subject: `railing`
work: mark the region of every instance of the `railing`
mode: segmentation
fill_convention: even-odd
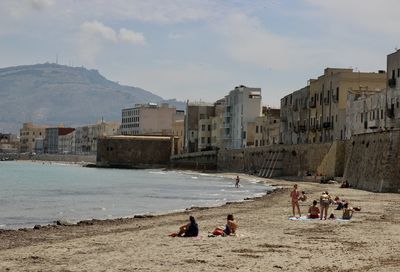
[[[310,100],[309,103],[309,107],[311,108],[315,108],[316,106],[316,101],[314,100]]]
[[[379,121],[377,120],[372,120],[368,121],[368,127],[371,129],[377,129],[379,126]]]
[[[386,115],[390,118],[394,118],[394,108],[392,105],[392,107],[387,109],[386,111]]]
[[[327,105],[329,104],[329,97],[325,97],[323,100],[324,104]]]
[[[327,129],[332,128],[332,123],[330,122],[324,122],[323,124],[323,128]]]
[[[337,103],[338,101],[338,97],[335,95],[332,96],[332,101],[333,103]]]

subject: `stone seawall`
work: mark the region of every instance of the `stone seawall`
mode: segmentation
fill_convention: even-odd
[[[180,155],[176,155],[171,157],[170,166],[174,168],[188,169],[195,170],[217,170],[217,151],[205,151],[203,152],[197,152],[184,154]]]
[[[344,173],[344,177],[353,187],[366,190],[380,192],[399,192],[400,186],[400,130],[394,130],[394,131],[366,134],[354,136],[351,141],[347,141],[346,152],[346,164]]]
[[[66,162],[71,162],[78,163],[82,162],[87,163],[95,163],[96,161],[96,155],[74,155],[70,154],[66,155],[62,154],[41,154],[31,155],[25,154],[21,154],[15,159],[24,160],[30,160],[45,161]]]
[[[309,172],[327,176],[343,176],[345,142],[341,141],[336,141],[332,143],[316,144],[288,145],[276,145],[235,150],[220,150],[218,154],[218,169],[228,171],[244,172],[258,175],[266,177],[289,176],[302,176]]]

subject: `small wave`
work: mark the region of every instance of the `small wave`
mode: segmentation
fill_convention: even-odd
[[[167,173],[159,171],[151,171],[148,173],[153,174],[166,175]]]
[[[194,179],[198,179],[198,177],[193,176],[190,178]]]

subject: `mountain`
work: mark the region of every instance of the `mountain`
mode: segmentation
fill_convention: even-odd
[[[0,69],[0,132],[18,132],[24,122],[30,122],[42,124],[56,125],[62,123],[68,126],[74,126],[93,123],[103,118],[107,121],[120,121],[122,108],[131,107],[138,103],[144,103],[153,102],[157,103],[164,102],[174,105],[179,109],[184,109],[185,103],[174,100],[165,100],[161,97],[140,88],[121,85],[107,79],[96,70],[91,70],[81,67],[72,67],[55,64],[46,63],[44,64],[28,65],[4,68]]]

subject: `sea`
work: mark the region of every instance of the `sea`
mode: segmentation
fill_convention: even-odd
[[[255,179],[241,179],[239,188],[234,188],[235,181],[221,175],[182,171],[165,171],[161,169],[134,170],[118,169],[85,168],[79,165],[48,162],[9,161],[0,161],[0,229],[14,229],[50,224],[58,220],[63,220],[71,223],[75,223],[81,220],[98,219],[109,219],[148,214],[159,214],[182,210],[192,207],[218,206],[228,202],[242,201],[246,198],[260,196],[273,189],[270,185],[258,183]]]

